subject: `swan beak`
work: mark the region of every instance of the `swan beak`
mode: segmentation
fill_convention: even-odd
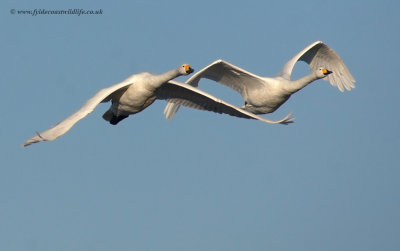
[[[322,71],[325,76],[330,74],[334,72],[328,70],[324,68],[323,70],[322,68]]]
[[[185,68],[186,73],[189,74],[195,71],[194,70],[193,68],[192,68],[188,65],[186,65]]]

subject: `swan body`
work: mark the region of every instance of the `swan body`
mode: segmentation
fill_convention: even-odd
[[[320,41],[316,41],[305,48],[287,62],[275,77],[262,77],[247,71],[239,67],[220,59],[212,63],[199,71],[186,81],[187,84],[197,87],[201,78],[207,78],[229,87],[240,93],[245,101],[245,105],[240,108],[255,114],[265,114],[274,112],[295,93],[316,80],[321,79],[328,81],[332,86],[336,86],[340,91],[349,90],[355,87],[353,77],[337,53],[330,48],[324,43]],[[298,61],[304,61],[310,66],[311,74],[297,80],[292,80],[291,76],[293,68]],[[164,113],[167,119],[172,119],[174,115],[179,109],[179,104],[168,103],[165,108]]]
[[[182,75],[187,75],[193,72],[193,70],[188,64],[183,64],[178,68],[159,75],[145,72],[133,75],[121,82],[107,88],[102,89],[91,98],[77,111],[65,119],[49,129],[41,133],[38,133],[34,136],[23,143],[23,147],[42,141],[50,141],[54,140],[67,132],[73,125],[93,111],[99,103],[112,102],[110,109],[104,113],[103,118],[111,124],[115,125],[122,120],[133,114],[140,112],[153,103],[156,98],[156,90],[170,80]]]

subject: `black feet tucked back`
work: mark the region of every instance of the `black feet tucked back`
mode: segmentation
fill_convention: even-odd
[[[109,122],[111,123],[109,124],[115,125],[117,124],[122,120],[128,117],[129,116],[125,116],[119,115],[121,116],[113,116]]]

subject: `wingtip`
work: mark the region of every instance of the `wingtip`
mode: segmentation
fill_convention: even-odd
[[[43,141],[47,141],[48,140],[43,137],[42,136],[39,132],[36,132],[36,135],[24,142],[21,146],[23,148],[32,144]]]
[[[280,124],[287,125],[294,123],[295,121],[294,122],[295,117],[292,117],[288,119],[280,123]]]
[[[21,146],[22,148],[26,148],[25,147],[37,142],[39,141],[34,141],[32,138],[24,142]]]
[[[292,116],[292,113],[287,114],[281,121],[280,124],[287,125],[293,123],[294,123],[295,117]]]
[[[34,139],[30,139],[28,140],[21,145],[22,148],[24,148],[35,143],[39,142],[41,141],[32,140]]]

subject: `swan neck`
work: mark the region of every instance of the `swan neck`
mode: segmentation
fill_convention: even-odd
[[[181,75],[182,75],[179,71],[178,69],[174,69],[174,70],[169,71],[159,75],[159,77],[164,81],[162,82],[166,82],[175,78]]]
[[[148,86],[153,88],[156,89],[160,87],[165,83],[181,75],[182,75],[177,68],[173,70],[160,74],[152,76],[151,81],[150,80],[147,84]]]
[[[319,79],[316,73],[314,72],[313,72],[308,75],[297,80],[293,81],[294,82],[290,85],[291,89],[291,92],[294,93],[300,90],[309,84],[318,79]]]

